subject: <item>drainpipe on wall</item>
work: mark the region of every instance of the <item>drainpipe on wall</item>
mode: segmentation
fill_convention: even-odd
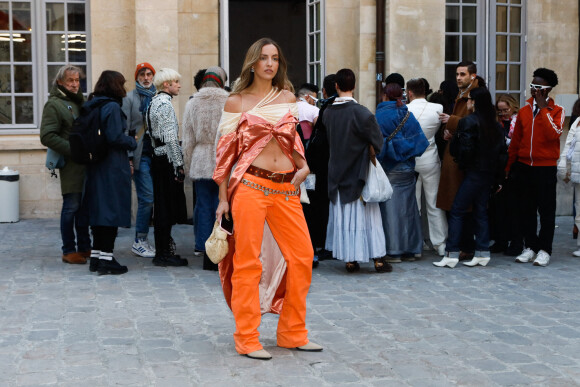
[[[377,106],[381,102],[382,90],[382,83],[384,78],[385,64],[385,22],[386,24],[385,16],[386,0],[376,0],[376,60],[375,58],[376,66],[376,102]]]
[[[230,59],[229,40],[229,0],[219,0],[219,61],[220,65],[224,70],[226,74],[230,74],[229,63]],[[232,80],[228,79],[226,83],[228,86]]]

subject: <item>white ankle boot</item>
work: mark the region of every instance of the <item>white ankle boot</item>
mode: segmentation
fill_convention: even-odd
[[[478,266],[476,265],[486,266],[490,260],[490,257],[473,257],[471,261],[467,262],[463,262],[463,265],[471,267]]]
[[[441,261],[437,262],[433,262],[433,265],[439,267],[443,267],[447,266],[450,268],[454,268],[459,261],[459,259],[457,258],[444,257]]]

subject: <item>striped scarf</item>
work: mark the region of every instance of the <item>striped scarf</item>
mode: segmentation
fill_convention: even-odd
[[[140,96],[142,96],[141,100],[141,104],[139,108],[139,110],[143,115],[151,102],[152,98],[156,93],[156,89],[154,85],[153,85],[149,88],[148,89],[144,87],[138,82],[136,82],[136,89]]]

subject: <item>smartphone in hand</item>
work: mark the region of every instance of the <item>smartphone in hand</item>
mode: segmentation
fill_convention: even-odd
[[[220,221],[220,228],[229,235],[233,235],[233,220],[231,214],[229,214],[229,218],[230,219],[226,218],[226,214],[222,214],[222,217]]]

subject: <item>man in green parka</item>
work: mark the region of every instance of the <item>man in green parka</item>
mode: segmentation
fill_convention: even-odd
[[[68,139],[73,121],[79,115],[84,99],[80,86],[81,68],[69,65],[65,65],[59,69],[48,99],[43,110],[40,134],[41,143],[64,156],[65,166],[60,169],[61,190],[63,201],[60,222],[62,240],[63,262],[73,264],[85,264],[91,252],[91,241],[89,236],[88,219],[88,213],[82,201],[85,175],[85,167],[72,161],[70,157],[71,153]]]

